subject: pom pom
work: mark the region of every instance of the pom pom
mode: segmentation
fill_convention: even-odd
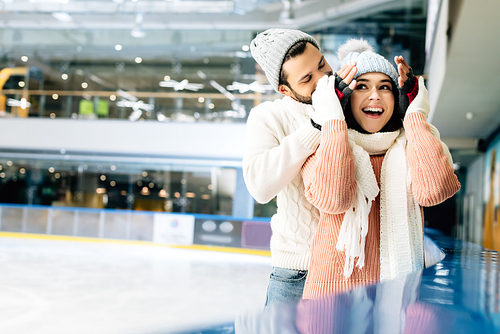
[[[360,53],[366,51],[370,51],[374,52],[374,50],[372,46],[366,40],[362,39],[351,39],[346,42],[346,43],[339,47],[338,52],[338,58],[342,63],[345,58],[350,53],[355,52]]]

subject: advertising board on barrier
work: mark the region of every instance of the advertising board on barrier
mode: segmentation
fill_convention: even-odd
[[[168,214],[154,214],[154,224],[153,241],[157,243],[162,243],[176,245],[193,245],[195,217],[190,215]]]

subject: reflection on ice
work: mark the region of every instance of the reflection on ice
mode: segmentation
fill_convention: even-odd
[[[403,333],[467,333],[495,334],[500,333],[500,264],[498,260],[498,254],[476,245],[448,238],[434,236],[447,255],[444,260],[434,266],[399,279],[357,289],[319,300],[302,300],[295,304],[272,306],[260,311],[241,314],[235,321],[236,334],[253,333],[271,334],[284,333],[302,334],[325,333]]]
[[[319,300],[302,300],[296,304],[271,306],[267,308],[262,312],[241,315],[236,322],[236,333],[294,333],[299,334],[332,333],[448,333],[456,319],[453,313],[440,306],[418,300],[422,271],[399,279],[361,288]]]

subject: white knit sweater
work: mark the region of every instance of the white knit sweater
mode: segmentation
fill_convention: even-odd
[[[278,267],[302,270],[308,270],[310,255],[310,247],[319,219],[319,211],[306,200],[304,193],[304,187],[301,174],[301,168],[306,159],[315,151],[320,142],[321,132],[312,126],[306,109],[306,105],[298,102],[289,97],[285,97],[271,102],[265,102],[252,109],[248,118],[246,129],[246,146],[243,161],[243,173],[248,190],[258,203],[267,203],[277,195],[277,212],[271,219],[272,236],[271,243],[272,265]]]

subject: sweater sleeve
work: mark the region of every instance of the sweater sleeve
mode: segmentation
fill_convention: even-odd
[[[460,188],[460,184],[451,164],[448,160],[450,159],[444,152],[445,149],[440,141],[432,135],[430,128],[424,117],[421,113],[414,113],[407,115],[404,121],[404,126],[408,140],[407,152],[411,172],[412,184],[412,191],[421,206],[433,206],[441,203],[455,194]]]
[[[324,123],[321,133],[321,143],[315,154],[311,155],[302,168],[302,172],[305,188],[306,198],[316,207],[321,211],[332,214],[339,214],[347,211],[351,206],[355,197],[357,184],[355,180],[355,171],[354,158],[348,143],[348,137],[347,126],[345,122],[340,120],[332,120]]]
[[[320,131],[314,128],[310,122],[306,122],[294,132],[280,140],[276,130],[272,125],[284,127],[276,120],[267,120],[263,113],[255,113],[251,112],[247,121],[246,130],[246,147],[243,160],[243,173],[247,189],[257,202],[266,203],[275,197],[299,172],[304,162],[316,149],[320,141]]]

